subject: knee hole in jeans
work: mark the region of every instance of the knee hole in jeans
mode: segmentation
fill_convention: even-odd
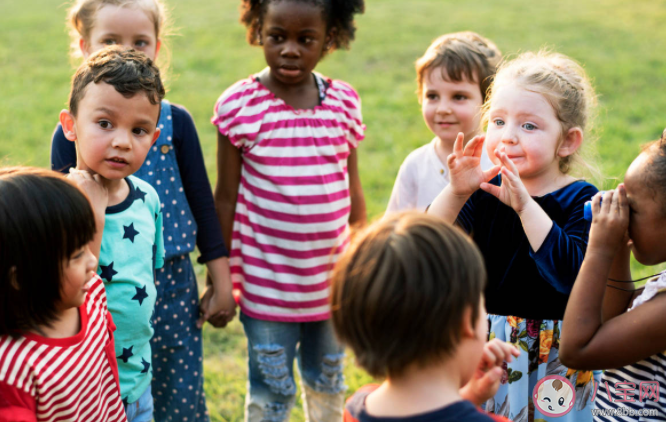
[[[338,354],[330,354],[323,356],[322,367],[322,371],[315,383],[314,389],[319,392],[331,394],[336,394],[345,391],[346,387],[344,383],[343,365],[344,357],[344,353]]]
[[[296,392],[296,387],[292,377],[290,375],[285,352],[283,347],[276,345],[258,345],[253,348],[257,353],[257,359],[259,364],[259,368],[264,378],[264,381],[274,393],[286,396],[293,396]]]

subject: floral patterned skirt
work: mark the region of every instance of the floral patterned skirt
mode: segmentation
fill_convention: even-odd
[[[565,367],[559,361],[559,344],[561,329],[561,321],[553,320],[534,320],[509,316],[489,315],[489,339],[495,338],[512,343],[521,349],[521,355],[512,362],[504,365],[505,372],[499,389],[495,396],[485,403],[486,411],[500,415],[517,422],[585,422],[593,420],[591,410],[601,371],[579,371]]]

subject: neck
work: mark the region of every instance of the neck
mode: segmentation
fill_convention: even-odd
[[[443,141],[440,137],[435,137],[435,151],[439,159],[443,165],[447,166],[447,159],[449,155],[453,152],[453,144]]]
[[[530,196],[536,197],[545,195],[561,188],[576,180],[574,177],[560,172],[559,168],[552,171],[548,171],[531,178],[520,178],[524,185]]]
[[[420,367],[414,364],[399,376],[393,377],[389,376],[385,382],[375,391],[368,396],[366,403],[368,412],[374,416],[385,416],[402,417],[432,411],[462,400],[459,393],[462,378],[458,359],[448,359],[439,363]]]
[[[79,333],[81,326],[81,322],[78,308],[74,307],[68,309],[59,311],[57,314],[56,319],[52,322],[50,326],[42,325],[31,331],[44,337],[51,338],[65,338],[74,336]]]

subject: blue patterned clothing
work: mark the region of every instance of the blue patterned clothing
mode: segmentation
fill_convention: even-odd
[[[105,283],[108,301],[108,308],[112,315],[117,328],[115,335],[115,348],[118,365],[121,396],[125,403],[135,403],[149,387],[152,378],[150,340],[154,334],[151,322],[156,298],[155,277],[155,269],[164,266],[164,250],[162,234],[162,216],[159,199],[154,189],[147,183],[130,175],[125,180],[129,187],[129,193],[126,199],[116,205],[107,207],[98,266],[98,272]]]

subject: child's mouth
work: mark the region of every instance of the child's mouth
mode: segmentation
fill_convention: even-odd
[[[301,71],[298,67],[294,66],[282,66],[279,68],[279,72],[283,75],[289,77],[294,77],[300,75]]]
[[[113,158],[106,159],[106,161],[111,167],[120,168],[127,166],[128,164],[127,160],[124,159],[119,157],[111,157]]]

